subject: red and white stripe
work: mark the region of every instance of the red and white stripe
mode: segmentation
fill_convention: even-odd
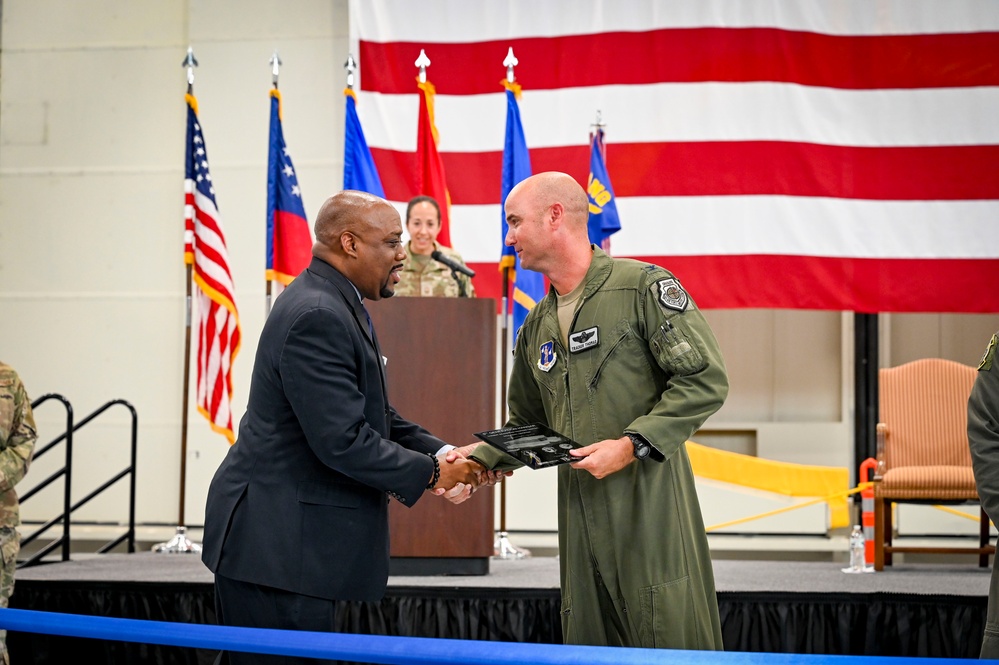
[[[481,296],[499,295],[500,177],[505,112],[502,59],[511,45],[520,62],[515,74],[523,89],[520,107],[534,172],[561,169],[585,184],[588,168],[588,132],[599,108],[607,127],[607,160],[623,228],[613,238],[614,255],[649,259],[674,271],[702,307],[774,307],[888,311],[999,311],[999,104],[999,3],[976,0],[840,0],[828,3],[697,1],[668,4],[646,0],[624,3],[513,0],[501,3],[465,3],[449,1],[351,0],[351,49],[360,55],[360,114],[388,199],[401,203],[413,195],[418,101],[413,63],[422,47],[433,62],[427,73],[437,86],[436,123],[452,201],[452,244],[479,273],[475,285]]]
[[[231,411],[232,389],[232,363],[240,347],[241,333],[233,295],[234,291],[224,234],[216,206],[212,199],[198,192],[192,180],[185,180],[185,260],[193,265],[193,278],[197,288],[192,306],[196,311],[197,339],[196,363],[197,367],[197,408],[209,422],[213,430],[226,436],[231,444],[235,439]]]

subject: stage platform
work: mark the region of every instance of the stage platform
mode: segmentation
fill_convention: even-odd
[[[835,562],[715,560],[714,567],[726,650],[821,654],[853,654],[977,658],[985,619],[990,570],[967,564],[904,564],[877,574],[843,574]],[[558,561],[550,556],[519,560],[491,560],[488,576],[391,577],[385,599],[380,603],[342,603],[338,619],[342,632],[540,643],[560,643]],[[212,576],[195,555],[144,553],[81,556],[71,562],[47,564],[18,571],[12,608],[189,623],[214,623]],[[21,633],[8,636],[14,663],[210,663],[215,654],[194,650]]]

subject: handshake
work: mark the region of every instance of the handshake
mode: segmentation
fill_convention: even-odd
[[[480,443],[474,443],[463,447],[453,449],[438,457],[440,468],[440,474],[436,484],[429,491],[438,496],[443,496],[454,504],[459,504],[469,498],[478,487],[497,484],[504,476],[512,475],[512,472],[486,470],[479,462],[468,458]]]

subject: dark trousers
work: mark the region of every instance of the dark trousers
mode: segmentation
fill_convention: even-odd
[[[318,598],[231,579],[220,575],[215,575],[215,606],[218,625],[324,632],[335,632],[336,601]],[[336,662],[297,657],[269,655],[233,651],[220,653],[215,665],[311,665]]]

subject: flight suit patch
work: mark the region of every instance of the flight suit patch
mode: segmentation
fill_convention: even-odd
[[[686,310],[689,300],[688,296],[675,278],[661,280],[658,282],[660,303],[666,308],[681,312]]]
[[[540,356],[537,365],[540,370],[544,372],[550,371],[557,359],[553,341],[548,341],[539,347]]]
[[[570,353],[578,353],[599,345],[599,331],[597,326],[581,331],[573,333],[569,336],[569,349]]]

